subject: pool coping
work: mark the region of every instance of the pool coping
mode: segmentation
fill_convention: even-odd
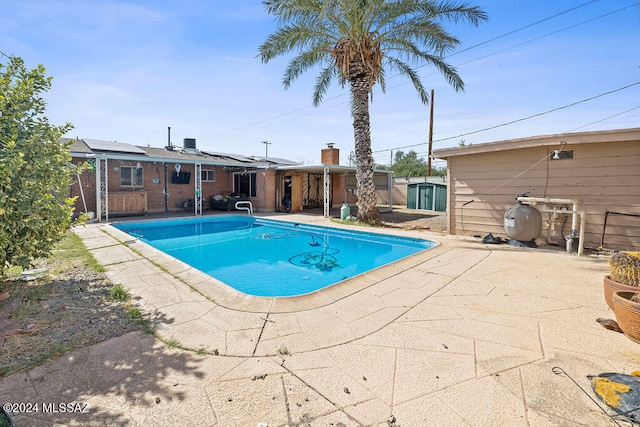
[[[236,311],[260,313],[289,313],[310,310],[326,306],[348,297],[380,282],[389,279],[437,256],[448,250],[435,239],[419,237],[414,235],[406,237],[434,242],[435,245],[416,254],[408,256],[342,281],[303,295],[293,296],[266,297],[249,295],[241,292],[221,281],[161,251],[115,227],[110,223],[106,223],[102,229],[113,238],[153,264],[171,275],[219,306]],[[398,237],[397,230],[385,233],[383,228],[374,230],[366,230],[367,233]],[[352,227],[332,222],[330,227],[322,225],[324,227],[354,231]],[[277,218],[285,222],[301,222],[293,219]],[[273,219],[268,216],[256,215],[257,218]]]
[[[147,251],[140,242],[120,242],[105,233],[109,226],[97,224],[75,229],[85,245],[105,269],[111,284],[122,283],[153,326],[154,336],[136,332],[70,353],[25,373],[17,373],[0,381],[0,394],[11,396],[15,402],[80,402],[89,406],[88,413],[15,414],[20,424],[133,424],[175,425],[186,420],[199,425],[289,425],[293,424],[382,426],[387,424],[455,426],[488,425],[567,425],[608,425],[612,422],[577,385],[589,391],[589,376],[601,372],[630,372],[638,368],[638,345],[621,334],[603,328],[595,319],[612,315],[602,296],[602,278],[608,270],[605,256],[576,257],[559,250],[535,249],[482,244],[480,239],[388,228],[376,232],[439,240],[442,245],[425,252],[430,261],[397,275],[386,271],[387,280],[328,306],[302,312],[267,315],[220,308],[138,253]],[[307,220],[339,227],[322,218]]]

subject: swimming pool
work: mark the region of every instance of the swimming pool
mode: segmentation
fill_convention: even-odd
[[[113,226],[129,234],[246,294],[267,297],[280,297],[306,294],[436,246],[434,241],[331,228],[244,216],[223,216],[151,221],[114,223]]]

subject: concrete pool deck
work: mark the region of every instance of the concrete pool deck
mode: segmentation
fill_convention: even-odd
[[[370,231],[438,240],[438,247],[309,296],[290,298],[254,298],[245,296],[131,238],[105,223],[75,229],[100,264],[105,265],[110,280],[127,288],[154,323],[162,340],[193,351],[171,348],[151,336],[136,332],[72,352],[51,363],[5,378],[0,384],[3,402],[87,403],[87,413],[37,413],[12,415],[19,425],[124,425],[279,426],[600,426],[616,425],[566,376],[553,374],[552,367],[560,367],[594,398],[587,376],[607,372],[628,372],[640,368],[640,347],[622,335],[603,328],[595,318],[615,318],[604,302],[601,280],[608,270],[606,259],[571,255],[556,251],[481,244],[479,240],[392,229],[374,229]],[[270,218],[341,227],[321,217],[290,214]]]

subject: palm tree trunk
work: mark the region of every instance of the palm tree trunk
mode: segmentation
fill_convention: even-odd
[[[375,222],[379,221],[380,215],[376,208],[376,203],[377,199],[375,191],[373,159],[371,149],[369,104],[370,80],[364,76],[350,79],[352,98],[352,110],[355,145],[357,196],[357,218],[362,221]]]

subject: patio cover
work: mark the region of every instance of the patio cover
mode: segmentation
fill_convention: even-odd
[[[356,183],[355,178],[356,168],[353,166],[346,166],[330,164],[323,164],[319,165],[294,165],[278,166],[274,169],[278,171],[296,171],[308,173],[324,174],[324,181],[323,185],[324,191],[324,217],[329,217],[329,198],[330,174],[342,174],[346,176],[345,185],[347,189],[356,189]],[[388,207],[391,208],[392,204],[393,172],[385,170],[374,170],[374,183],[377,190],[387,190],[388,194]]]

